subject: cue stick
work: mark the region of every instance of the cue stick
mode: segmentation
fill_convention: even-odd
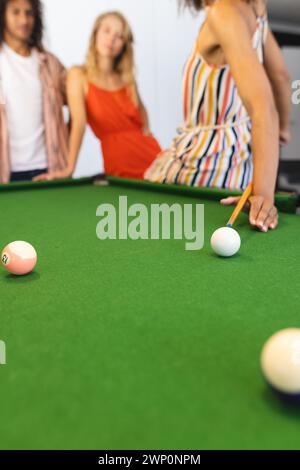
[[[253,182],[251,182],[246,189],[240,199],[228,222],[226,226],[232,228],[238,216],[242,210],[248,199],[250,197],[253,190]]]

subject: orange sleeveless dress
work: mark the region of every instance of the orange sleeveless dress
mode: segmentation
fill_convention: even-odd
[[[151,135],[144,135],[143,130],[143,121],[141,113],[139,109],[134,103],[126,87],[116,91],[111,91],[100,88],[90,82],[86,99],[87,119],[92,130],[101,143],[104,162],[104,170],[107,175],[136,179],[142,179],[145,172],[160,152],[161,148],[155,138]]]

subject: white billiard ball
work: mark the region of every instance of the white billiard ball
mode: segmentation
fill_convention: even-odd
[[[239,251],[241,244],[241,240],[239,235],[237,231],[232,228],[228,227],[224,227],[215,231],[211,238],[211,246],[214,252],[220,256],[225,257],[230,257],[234,255]]]
[[[296,398],[300,398],[300,329],[293,328],[295,329],[286,329],[278,332],[271,337],[266,343],[263,348],[261,356],[261,365],[263,374],[266,380],[273,389],[287,397]]]

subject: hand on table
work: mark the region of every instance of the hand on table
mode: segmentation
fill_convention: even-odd
[[[274,204],[274,202],[265,198],[261,196],[250,196],[248,204],[249,212],[249,220],[251,225],[258,228],[261,232],[268,232],[269,229],[275,229],[278,225],[278,211]],[[230,197],[221,200],[221,204],[227,206],[232,205],[236,205],[241,197]]]
[[[71,172],[67,167],[67,169],[61,170],[60,171],[44,173],[34,178],[33,177],[33,181],[50,181],[58,179],[63,179],[70,178],[72,174],[72,170]]]

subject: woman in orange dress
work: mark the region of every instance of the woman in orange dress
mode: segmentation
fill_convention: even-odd
[[[129,25],[123,15],[117,12],[109,12],[97,18],[91,37],[89,48],[85,65],[71,68],[68,73],[67,88],[68,101],[71,118],[71,129],[69,147],[68,164],[66,170],[41,175],[35,180],[63,178],[71,176],[74,171],[87,124],[89,124],[95,135],[101,142],[105,174],[127,178],[142,179],[145,171],[161,151],[159,144],[150,133],[147,112],[139,96],[134,73],[133,36]]]

